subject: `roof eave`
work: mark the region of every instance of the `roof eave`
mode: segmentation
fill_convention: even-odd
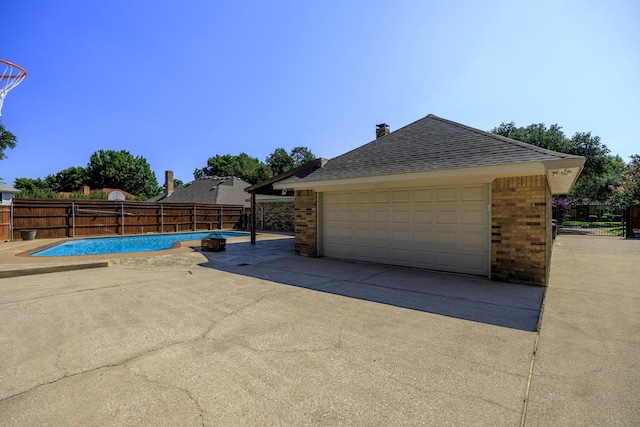
[[[382,186],[414,185],[423,184],[432,185],[463,183],[490,183],[497,178],[537,175],[547,175],[552,194],[565,194],[570,191],[581,171],[585,158],[577,157],[563,159],[499,165],[417,172],[413,173],[382,175],[341,179],[291,182],[280,182],[272,184],[275,190],[293,190],[312,189],[316,191],[330,191],[334,189],[361,188],[373,185]]]

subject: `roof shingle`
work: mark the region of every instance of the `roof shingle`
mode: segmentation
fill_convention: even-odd
[[[486,166],[495,166],[531,162],[578,158],[579,156],[560,153],[542,148],[473,128],[429,114],[429,115],[391,133],[328,161],[325,165],[303,178],[293,177],[283,181],[292,183],[299,182],[332,180],[444,170]]]

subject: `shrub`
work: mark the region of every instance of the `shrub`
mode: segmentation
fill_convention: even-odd
[[[598,220],[598,216],[596,215],[589,215],[589,220],[592,222],[597,222]]]

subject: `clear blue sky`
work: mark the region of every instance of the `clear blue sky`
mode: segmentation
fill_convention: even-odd
[[[386,121],[393,131],[430,113],[486,131],[511,120],[519,126],[558,123],[569,137],[578,131],[590,131],[627,162],[630,154],[640,153],[640,3],[634,0],[588,1],[424,1],[260,1],[226,2],[217,1],[115,0],[97,2],[82,0],[6,1],[2,8],[3,41],[0,47],[0,57],[25,67],[29,76],[6,97],[1,117],[5,127],[18,137],[18,144],[0,163],[0,177],[11,186],[17,177],[42,178],[73,166],[85,166],[96,150],[124,150],[147,159],[162,186],[165,170],[173,170],[176,178],[191,182],[194,169],[203,167],[210,156],[244,152],[263,161],[278,147],[306,146],[318,157],[332,158],[375,138],[375,125]]]

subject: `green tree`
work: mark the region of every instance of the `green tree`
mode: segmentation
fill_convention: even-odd
[[[134,156],[126,150],[117,151],[111,150],[99,150],[92,155],[86,170],[86,175],[89,181],[87,184],[94,188],[118,188],[142,198],[152,197],[160,193],[162,190],[158,184],[156,177],[145,158],[141,156]]]
[[[85,184],[91,186],[88,180],[86,168],[81,167],[70,167],[59,172],[53,176],[48,176],[47,181],[56,183],[51,187],[56,189],[56,191],[73,192],[79,191],[80,187]]]
[[[205,176],[234,176],[244,180],[252,184],[265,180],[271,177],[271,172],[268,167],[256,158],[251,157],[245,153],[241,153],[238,155],[232,155],[228,154],[211,157],[207,160],[207,166],[201,169],[194,170],[194,178],[199,178]]]
[[[306,147],[299,146],[301,147],[295,147],[291,150],[290,155],[293,160],[293,168],[297,167],[309,162],[315,159],[315,155]]]
[[[21,192],[27,191],[31,191],[47,189],[49,188],[49,184],[45,180],[38,178],[34,179],[30,178],[16,178],[14,184],[15,188],[21,190]]]
[[[502,123],[498,127],[491,130],[492,133],[520,141],[540,147],[551,150],[564,153],[569,153],[571,149],[571,143],[564,134],[561,127],[556,124],[551,125],[548,130],[544,123],[534,124],[524,127],[516,127],[514,122]]]
[[[631,155],[631,161],[624,169],[617,184],[611,185],[612,194],[611,199],[612,203],[623,208],[630,205],[636,204],[640,204],[640,155]]]
[[[17,141],[16,136],[6,129],[3,123],[0,120],[0,161],[6,157],[5,152],[6,149],[14,149]]]
[[[293,169],[294,165],[294,161],[290,154],[286,152],[283,148],[277,148],[266,160],[266,164],[271,170],[274,176],[276,176]]]
[[[592,136],[590,132],[578,132],[571,138],[567,138],[562,131],[561,127],[556,124],[551,125],[548,129],[543,123],[535,124],[525,127],[518,127],[513,122],[499,125],[490,132],[540,147],[563,153],[583,156],[586,158],[584,167],[581,174],[568,197],[571,204],[580,204],[595,201],[603,201],[609,199],[612,191],[610,185],[619,180],[619,176],[624,163],[619,156],[613,156],[609,154],[609,149],[603,144],[598,136]]]

